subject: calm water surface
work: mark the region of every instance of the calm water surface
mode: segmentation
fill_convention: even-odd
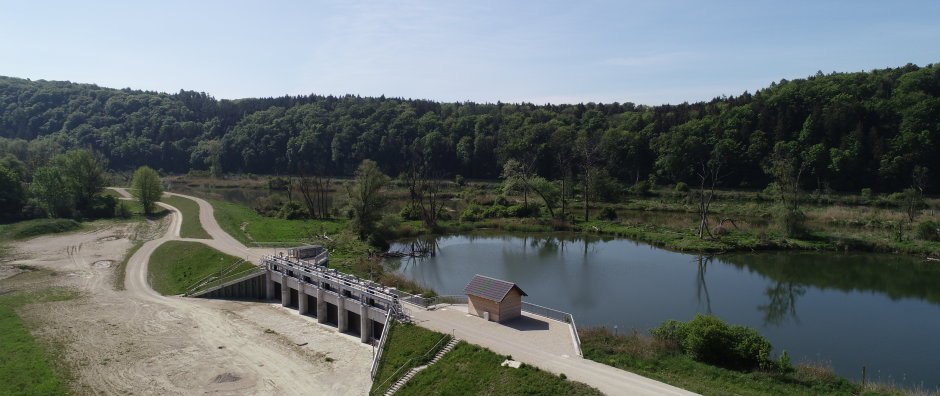
[[[864,365],[872,379],[932,390],[940,388],[940,263],[893,255],[813,253],[766,253],[725,255],[706,257],[671,252],[623,239],[607,239],[568,234],[518,235],[496,234],[470,234],[413,241],[420,245],[433,247],[433,257],[396,260],[386,263],[398,272],[443,294],[459,294],[475,273],[516,282],[529,296],[526,301],[573,313],[579,326],[617,326],[620,331],[647,330],[668,319],[690,320],[696,313],[710,313],[732,323],[756,328],[772,342],[775,356],[788,349],[792,360],[830,363],[839,375],[857,380]],[[392,250],[409,250],[413,240],[393,245]]]

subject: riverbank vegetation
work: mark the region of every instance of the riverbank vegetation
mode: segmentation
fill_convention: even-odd
[[[48,289],[30,292],[16,291],[9,293],[0,291],[0,348],[3,352],[0,356],[0,395],[65,395],[69,393],[66,384],[70,375],[67,368],[54,364],[58,356],[50,345],[44,345],[34,338],[21,318],[17,315],[16,310],[27,305],[69,300],[77,296],[74,292],[58,289]],[[0,290],[3,290],[6,283],[25,275],[21,274],[0,282]]]
[[[585,358],[629,371],[704,395],[859,395],[903,395],[904,392],[869,382],[863,390],[859,385],[835,375],[831,368],[817,362],[791,362],[784,350],[776,361],[770,358],[771,344],[752,329],[739,326],[729,326],[719,319],[700,315],[688,323],[669,321],[651,331],[652,337],[636,332],[617,334],[604,327],[579,330]]]
[[[225,254],[199,242],[173,241],[168,241],[159,246],[152,254],[148,267],[148,275],[153,289],[165,295],[175,295],[184,293],[198,281],[205,278],[222,272],[233,273],[251,269],[255,266],[236,257]],[[231,270],[227,270],[241,261],[239,266]]]

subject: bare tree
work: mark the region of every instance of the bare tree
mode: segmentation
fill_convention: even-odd
[[[325,219],[329,218],[329,209],[331,202],[329,195],[330,188],[332,181],[331,177],[320,174],[311,174],[302,165],[298,167],[299,176],[297,180],[297,188],[301,194],[305,205],[311,217],[318,219]]]
[[[598,172],[598,165],[600,161],[600,144],[599,139],[589,134],[587,134],[578,139],[577,147],[580,157],[583,174],[583,177],[584,221],[589,221],[590,207],[591,189]]]
[[[433,170],[427,162],[412,161],[408,169],[405,174],[405,179],[408,186],[411,207],[418,213],[422,221],[426,227],[433,230],[437,228],[439,218],[444,208],[444,199],[441,193],[443,185],[443,178],[440,172]]]
[[[710,238],[712,236],[709,228],[708,219],[711,204],[714,198],[717,184],[722,176],[723,166],[726,161],[726,149],[721,142],[712,149],[709,158],[701,160],[695,174],[699,177],[698,200],[699,225],[698,234],[698,238],[703,238],[707,233]]]

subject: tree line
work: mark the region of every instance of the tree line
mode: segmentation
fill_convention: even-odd
[[[884,193],[911,187],[916,172],[924,179],[924,190],[940,188],[940,179],[932,175],[940,169],[940,65],[908,66],[854,73],[821,73],[802,79],[782,80],[755,92],[701,102],[656,106],[636,105],[632,103],[549,105],[490,103],[446,103],[398,98],[318,95],[230,100],[218,100],[204,93],[184,91],[174,94],[98,87],[94,85],[0,77],[0,164],[28,183],[36,176],[28,170],[48,165],[55,154],[79,147],[101,153],[112,169],[129,171],[143,165],[168,172],[255,173],[323,177],[352,175],[362,160],[374,160],[385,174],[398,175],[418,169],[432,170],[437,177],[497,178],[509,171],[514,178],[560,180],[582,179],[585,192],[600,198],[627,186],[681,183],[702,186],[763,189],[787,171],[800,189],[856,191],[866,187]]]

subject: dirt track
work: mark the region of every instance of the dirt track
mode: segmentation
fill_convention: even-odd
[[[370,385],[368,373],[372,348],[360,343],[356,337],[336,333],[334,329],[318,325],[316,321],[270,303],[220,301],[161,296],[150,288],[147,279],[146,264],[153,250],[164,241],[178,238],[178,212],[161,220],[142,223],[99,222],[94,231],[41,237],[13,244],[11,253],[0,264],[0,280],[24,271],[31,272],[3,282],[2,289],[39,289],[55,286],[79,290],[83,295],[75,300],[26,306],[19,312],[39,339],[59,349],[61,360],[73,371],[72,391],[77,394],[327,394],[331,395],[366,394]],[[222,231],[212,217],[211,206],[199,199],[202,224],[214,239],[207,244],[235,255],[255,257],[263,251],[246,248]],[[125,291],[114,291],[112,284],[116,266],[136,240],[150,240],[128,261]],[[336,359],[327,363],[326,356]]]

